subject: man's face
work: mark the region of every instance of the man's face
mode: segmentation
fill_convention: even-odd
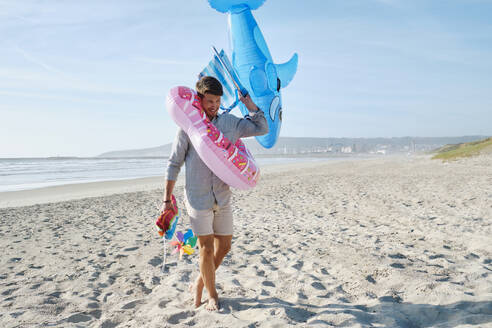
[[[201,103],[202,107],[206,114],[209,119],[211,119],[215,117],[220,107],[221,96],[214,95],[207,93],[201,99]]]

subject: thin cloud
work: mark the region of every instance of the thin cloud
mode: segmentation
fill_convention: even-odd
[[[7,17],[7,18],[11,18],[25,22],[32,24],[35,24],[36,22],[36,21],[23,16],[14,14],[10,14],[2,13],[0,11],[0,16]]]
[[[89,103],[109,105],[117,105],[121,102],[113,101],[101,100],[97,100],[87,97],[67,97],[56,94],[52,95],[44,93],[23,92],[13,91],[0,91],[0,95],[23,98],[39,99],[50,100],[60,100],[65,102],[69,101],[72,102]]]
[[[43,61],[36,57],[30,54],[29,53],[18,46],[17,46],[13,49],[24,57],[23,58],[32,63],[42,67],[44,69],[58,74],[65,75],[63,72],[57,69],[52,66],[47,64]]]

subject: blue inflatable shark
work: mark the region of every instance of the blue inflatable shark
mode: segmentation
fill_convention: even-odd
[[[295,53],[288,62],[281,64],[274,64],[266,43],[260,30],[251,12],[261,6],[265,0],[208,0],[211,7],[222,13],[229,13],[229,28],[230,44],[232,51],[232,66],[239,79],[238,84],[246,89],[257,106],[265,112],[269,127],[269,134],[262,136],[256,137],[259,143],[266,148],[270,148],[274,146],[279,136],[282,118],[282,103],[280,89],[286,87],[293,78],[297,69],[298,57]],[[239,106],[243,115],[247,115],[249,110],[240,102]],[[222,51],[221,56],[225,56]],[[237,104],[236,100],[233,105]]]

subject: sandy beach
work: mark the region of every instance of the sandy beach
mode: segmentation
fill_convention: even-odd
[[[0,245],[2,252],[0,267],[0,327],[169,327],[173,326],[216,327],[327,327],[492,327],[492,155],[449,163],[431,160],[427,155],[360,160],[286,165],[266,168],[258,185],[253,191],[234,191],[235,234],[231,252],[216,273],[221,310],[214,313],[193,306],[188,287],[198,274],[198,255],[185,256],[180,262],[176,255],[168,255],[168,272],[161,273],[163,249],[154,224],[162,195],[163,182],[161,178],[54,187],[50,189],[0,194]],[[183,207],[179,230],[189,229],[187,214]],[[180,203],[183,199],[182,180],[175,193]]]

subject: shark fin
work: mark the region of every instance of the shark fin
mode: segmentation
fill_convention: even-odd
[[[288,62],[281,64],[276,64],[277,73],[279,78],[281,82],[281,88],[284,88],[290,83],[294,76],[297,70],[298,61],[298,57],[297,53],[295,53]]]

